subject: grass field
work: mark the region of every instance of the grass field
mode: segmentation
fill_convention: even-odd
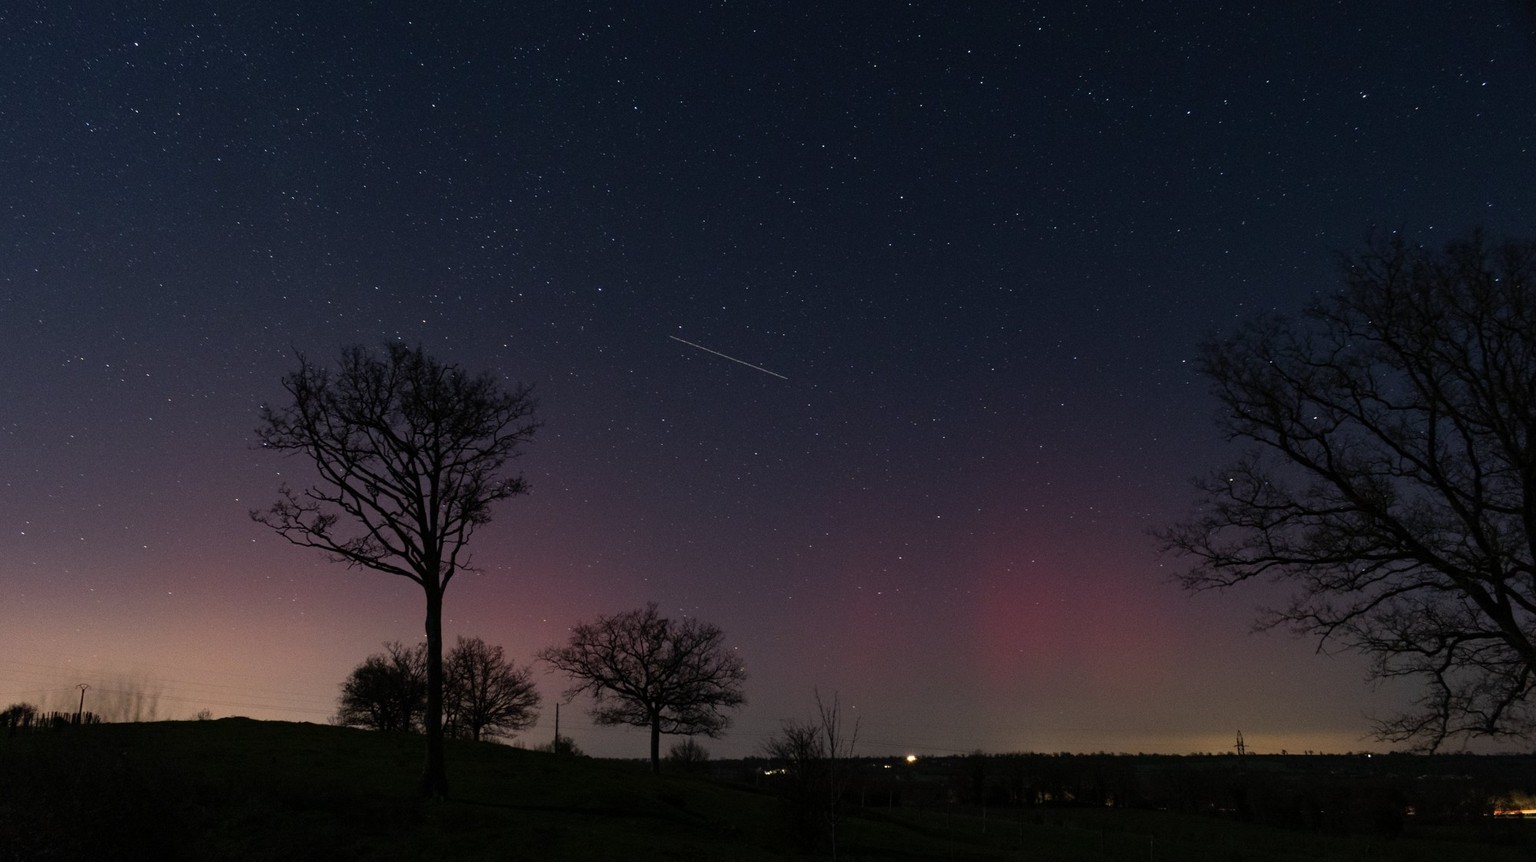
[[[774,797],[697,778],[650,775],[643,763],[566,758],[490,744],[448,743],[451,801],[428,802],[413,796],[423,750],[420,738],[316,725],[226,719],[218,721],[104,725],[65,732],[38,732],[0,739],[0,860],[164,859],[169,860],[745,860],[799,858]],[[1257,827],[1216,818],[1123,809],[1027,808],[969,817],[941,808],[899,809],[858,812],[841,826],[838,859],[941,860],[1171,860],[1222,862],[1301,860],[1531,860],[1532,847],[1444,840],[1413,833],[1394,839],[1321,835]]]

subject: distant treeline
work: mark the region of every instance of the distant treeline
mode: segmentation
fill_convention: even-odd
[[[1142,808],[1214,814],[1250,822],[1321,832],[1397,834],[1408,824],[1444,824],[1491,820],[1492,813],[1524,810],[1536,803],[1536,755],[1239,755],[977,754],[919,759],[910,763],[898,758],[856,758],[843,797],[844,805],[871,807],[944,807],[976,814],[986,810],[1084,806]],[[765,788],[786,781],[782,765],[764,757],[715,763],[716,776]]]
[[[40,730],[60,729],[78,724],[92,725],[101,723],[101,716],[91,712],[79,714],[72,712],[44,712],[29,704],[14,704],[0,713],[0,728],[4,729],[7,735]]]

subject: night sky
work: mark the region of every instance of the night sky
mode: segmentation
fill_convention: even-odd
[[[839,2],[310,4],[9,3],[0,16],[0,699],[72,710],[85,682],[88,708],[147,711],[326,722],[347,672],[384,641],[421,639],[422,591],[408,580],[341,567],[249,521],[308,466],[253,447],[260,404],[279,401],[297,352],[331,363],[345,344],[418,343],[439,358],[537,386],[545,426],[519,463],[533,491],[502,505],[471,545],[482,574],[459,577],[447,592],[445,635],[479,635],[524,663],[577,622],[645,604],[720,624],[747,663],[749,703],[714,754],[751,755],[785,718],[808,717],[817,688],[861,719],[860,751],[1225,751],[1241,729],[1251,751],[1380,749],[1368,722],[1401,704],[1405,689],[1367,685],[1362,661],[1280,633],[1250,634],[1256,607],[1285,597],[1273,586],[1190,597],[1147,531],[1180,518],[1195,497],[1188,481],[1233,455],[1214,430],[1215,403],[1192,366],[1200,340],[1264,309],[1291,310],[1338,285],[1336,259],[1377,227],[1438,244],[1483,224],[1493,235],[1536,235],[1536,16],[1528,3]],[[643,756],[644,732],[593,728],[578,704],[562,708],[562,726],[589,754]],[[527,744],[547,742],[563,679],[537,669],[546,709]]]

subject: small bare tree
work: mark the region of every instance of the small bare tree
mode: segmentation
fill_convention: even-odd
[[[483,736],[503,737],[512,735],[532,725],[538,718],[537,708],[541,698],[533,683],[530,669],[517,667],[505,658],[502,647],[488,645],[479,637],[466,639],[461,636],[445,660],[445,724],[457,734],[480,742]]]
[[[140,722],[153,721],[159,718],[159,707],[163,686],[151,677],[142,673],[120,673],[100,678],[97,684],[89,687],[90,700],[95,704],[91,710],[100,720],[108,722]],[[82,709],[77,701],[76,710]]]
[[[667,756],[668,763],[679,770],[685,772],[695,772],[703,770],[710,758],[710,754],[706,747],[690,736],[683,739],[670,747]]]
[[[726,712],[746,702],[741,689],[747,675],[736,654],[724,646],[724,634],[717,626],[692,618],[675,621],[660,615],[656,603],[649,603],[646,608],[598,618],[594,623],[576,625],[566,646],[541,650],[539,657],[572,678],[575,684],[565,692],[568,699],[587,692],[593,696],[592,718],[600,725],[631,725],[650,729],[650,757],[653,772],[660,773],[660,735],[665,734],[719,736],[730,723]]]
[[[850,768],[859,730],[859,721],[855,720],[851,727],[845,724],[838,696],[834,694],[830,702],[822,700],[818,690],[815,694],[816,714],[811,721],[787,720],[781,725],[780,733],[765,744],[763,750],[768,759],[782,765],[787,789],[784,799],[793,828],[806,850],[817,850],[822,843],[828,846],[834,860],[837,854],[838,826],[842,811],[841,801],[851,776]]]
[[[1378,725],[1382,737],[1434,749],[1450,737],[1528,735],[1536,726],[1531,697],[1536,680],[1536,242],[1510,242],[1494,247],[1476,235],[1437,252],[1391,238],[1346,261],[1344,290],[1311,308],[1303,321],[1266,316],[1203,348],[1201,370],[1213,381],[1226,436],[1251,446],[1236,462],[1199,482],[1200,502],[1192,518],[1160,534],[1167,548],[1193,560],[1181,579],[1189,589],[1225,588],[1252,579],[1273,579],[1295,587],[1290,606],[1268,613],[1261,625],[1283,625],[1369,655],[1376,678],[1421,678],[1426,690],[1414,709]]]
[[[291,402],[283,407],[263,406],[257,436],[263,448],[310,459],[320,479],[301,491],[282,486],[277,503],[251,516],[294,544],[320,550],[334,560],[408,579],[423,589],[426,605],[426,761],[419,789],[425,796],[446,797],[448,790],[442,743],[442,612],[444,591],[457,572],[471,569],[466,546],[476,529],[490,521],[493,504],[528,491],[522,476],[503,476],[503,469],[537,430],[531,389],[518,384],[506,389],[490,374],[471,375],[456,366],[439,362],[418,349],[390,343],[379,356],[359,346],[344,350],[338,373],[310,363],[301,354],[299,369],[282,380]]]
[[[385,731],[415,732],[422,729],[426,698],[426,650],[424,644],[407,647],[397,642],[384,643],[385,652],[369,656],[351,672],[343,683],[336,724]]]

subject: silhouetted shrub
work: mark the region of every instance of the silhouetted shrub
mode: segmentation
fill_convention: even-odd
[[[688,737],[671,746],[666,758],[670,767],[682,772],[698,772],[704,769],[710,758],[709,751],[692,737]]]

